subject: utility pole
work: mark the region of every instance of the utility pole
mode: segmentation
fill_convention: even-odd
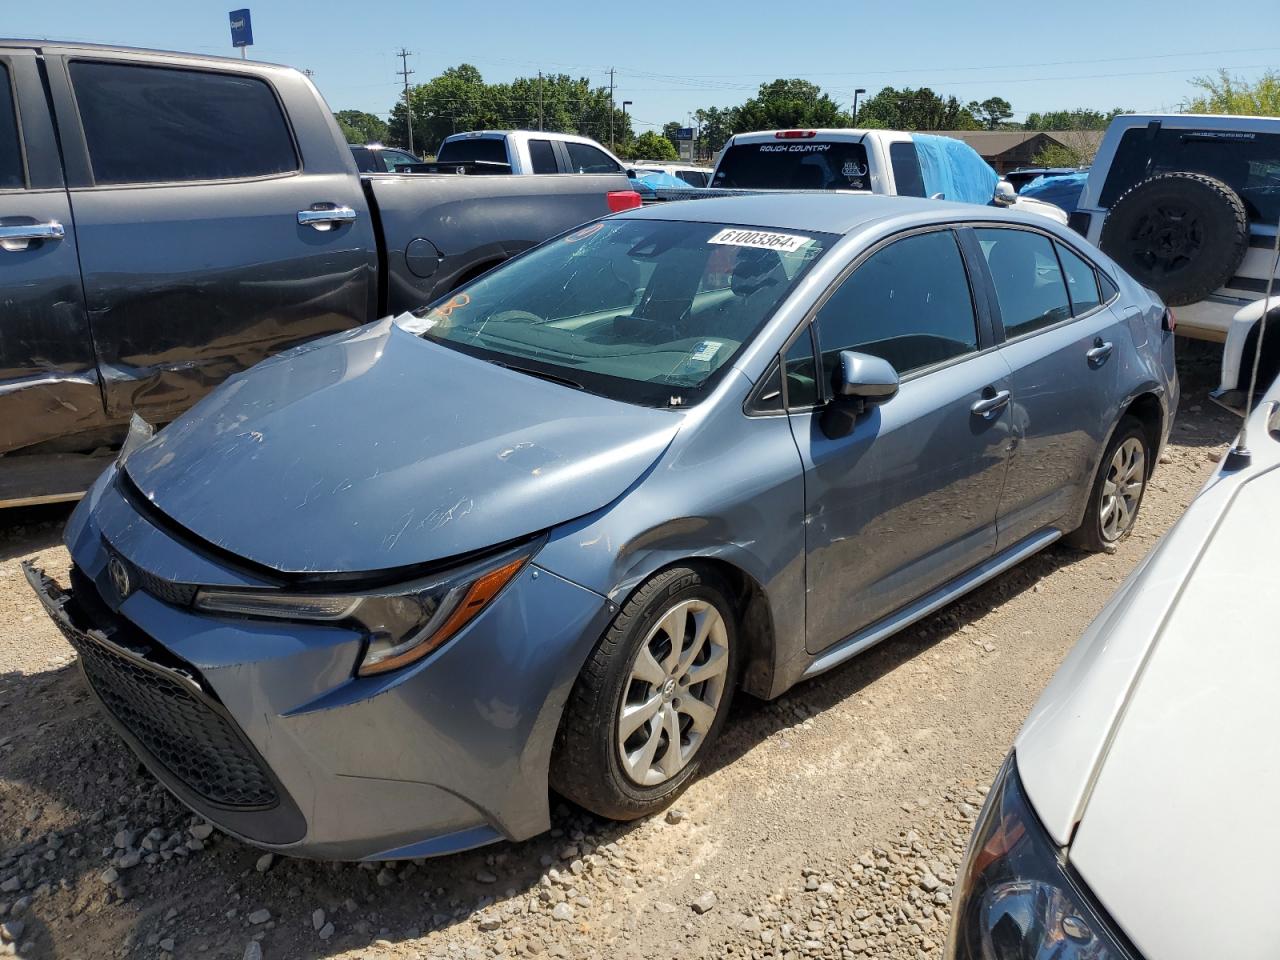
[[[402,47],[396,55],[402,59],[402,70],[396,73],[403,78],[404,86],[404,96],[406,111],[406,117],[408,137],[408,152],[415,155],[413,138],[411,104],[410,99],[409,76],[415,72],[407,67],[407,58],[414,54]]]
[[[543,79],[542,72],[539,70],[538,77],[538,127],[539,131],[543,131]]]
[[[610,150],[616,152],[616,146],[614,142],[614,78],[615,70],[611,67],[609,72],[610,76],[610,103],[609,126]]]

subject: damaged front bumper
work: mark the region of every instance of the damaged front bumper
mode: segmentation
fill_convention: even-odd
[[[194,810],[239,838],[286,854],[334,859],[399,859],[448,853],[504,838],[525,839],[549,827],[547,770],[561,710],[582,663],[611,616],[606,599],[530,564],[484,612],[441,649],[414,666],[378,677],[357,677],[354,672],[365,639],[347,626],[252,621],[197,613],[190,605],[196,575],[216,577],[210,558],[132,507],[107,476],[95,486],[67,526],[74,567],[69,590],[29,565],[25,575],[48,612],[78,653],[87,681],[114,725],[158,779]],[[119,591],[120,568],[132,582]],[[217,564],[225,581],[236,573]]]

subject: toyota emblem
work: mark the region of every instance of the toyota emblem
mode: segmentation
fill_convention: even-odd
[[[111,581],[117,593],[121,600],[126,599],[133,590],[133,586],[129,570],[123,561],[118,557],[112,556],[108,564],[108,573]]]

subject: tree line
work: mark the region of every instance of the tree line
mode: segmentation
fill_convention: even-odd
[[[407,104],[402,96],[391,109],[389,122],[364,111],[343,110],[335,116],[351,143],[381,142],[407,148],[410,117],[415,152],[432,156],[443,139],[452,133],[480,129],[534,129],[581,134],[610,146],[623,158],[663,160],[676,158],[680,121],[667,122],[660,134],[651,131],[635,135],[630,118],[616,95],[612,104],[609,89],[565,74],[521,77],[505,83],[486,83],[477,67],[466,63],[450,68],[429,81],[410,88]],[[1091,131],[1105,129],[1112,118],[1128,111],[1119,107],[1106,111],[1082,108],[1028,114],[1023,122],[1014,122],[1011,102],[999,96],[965,102],[925,87],[885,87],[857,105],[856,115],[811,81],[781,78],[761,84],[756,94],[738,106],[701,108],[693,112],[701,156],[713,156],[734,133],[782,128],[851,127],[916,131],[963,130]],[[1191,112],[1242,113],[1280,115],[1280,73],[1270,72],[1252,84],[1223,72],[1191,81],[1199,93],[1183,105]],[[1074,165],[1088,160],[1084,137],[1041,159],[1055,165]]]

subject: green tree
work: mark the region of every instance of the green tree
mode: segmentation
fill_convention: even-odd
[[[1114,117],[1131,111],[1118,107],[1106,112],[1085,108],[1080,108],[1028,114],[1022,129],[1042,131],[1087,130],[1105,130]]]
[[[694,116],[698,126],[700,151],[709,155],[719,151],[727,140],[734,133],[737,111],[733,108],[723,108],[711,107],[695,111]]]
[[[1013,114],[1011,104],[1005,99],[998,97],[991,97],[981,102],[973,101],[968,104],[966,108],[987,130],[995,130],[1006,126],[1006,122]]]
[[[1087,159],[1074,149],[1068,146],[1059,144],[1049,144],[1040,150],[1032,159],[1032,165],[1036,166],[1057,167],[1074,167],[1081,166]]]
[[[1257,80],[1251,82],[1242,77],[1230,75],[1226,69],[1219,69],[1216,75],[1198,77],[1191,81],[1192,85],[1200,91],[1198,95],[1191,97],[1184,105],[1185,112],[1200,113],[1271,116],[1280,116],[1280,71],[1269,70]]]
[[[350,109],[336,112],[335,117],[347,141],[356,144],[376,143],[384,141],[388,135],[388,124],[377,116],[364,111]]]
[[[926,87],[915,89],[886,87],[860,105],[858,122],[860,127],[915,131],[980,129],[980,125],[972,113],[953,96],[943,97]]]
[[[677,134],[683,125],[678,121],[669,121],[663,125],[662,132],[662,136],[666,138],[674,149],[678,150],[678,143]]]
[[[636,159],[670,161],[678,160],[678,154],[676,149],[667,137],[654,131],[647,131],[642,133],[629,145],[628,153],[631,158]]]
[[[743,132],[804,127],[849,127],[849,118],[832,98],[813,83],[798,78],[788,79],[780,78],[760,86],[758,93],[733,111],[732,132]]]

